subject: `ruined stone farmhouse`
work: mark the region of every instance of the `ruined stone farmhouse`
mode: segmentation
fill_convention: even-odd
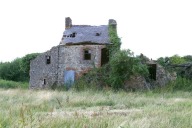
[[[100,67],[105,64],[109,61],[109,53],[106,47],[111,44],[110,42],[108,29],[110,25],[116,29],[116,21],[112,19],[109,20],[108,25],[95,26],[85,25],[73,25],[71,20],[68,16],[65,20],[65,31],[63,32],[63,36],[61,40],[59,45],[52,48],[48,51],[40,55],[35,59],[31,61],[30,68],[30,88],[45,88],[57,85],[62,85],[72,83],[78,78],[83,75],[87,73],[87,72],[95,67]]]

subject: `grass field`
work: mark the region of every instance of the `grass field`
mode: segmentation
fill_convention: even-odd
[[[9,127],[18,128],[66,128],[192,128],[192,93],[190,92],[159,93],[147,92],[125,92],[121,91],[115,93],[111,91],[97,91],[97,92],[90,90],[78,92],[73,90],[67,91],[34,90],[14,89],[0,89],[0,128],[11,128]]]

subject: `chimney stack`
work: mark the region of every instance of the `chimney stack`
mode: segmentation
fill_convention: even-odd
[[[70,17],[66,17],[65,20],[65,29],[68,29],[72,27],[72,21]]]
[[[109,19],[109,21],[108,25],[111,25],[115,30],[117,26],[117,22],[113,19]]]

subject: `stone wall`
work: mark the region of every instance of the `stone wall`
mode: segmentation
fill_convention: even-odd
[[[156,80],[152,80],[152,79],[147,80],[142,76],[131,76],[131,78],[129,80],[125,81],[124,89],[125,88],[126,90],[133,89],[131,90],[142,89],[149,89],[157,87],[162,87],[169,83],[171,81],[175,80],[176,78],[177,77],[173,74],[171,74],[162,67],[161,65],[157,64],[156,63],[157,68],[156,69]]]
[[[158,86],[163,87],[164,86],[171,81],[175,80],[176,78],[176,76],[174,76],[164,69],[161,65],[157,64],[156,79],[156,81],[152,81],[151,84],[151,86],[156,87],[154,86]]]
[[[40,55],[35,59],[31,61],[30,66],[30,88],[46,88],[50,86],[48,85],[52,85],[56,84],[57,80],[58,68],[58,52],[59,46],[55,47],[54,47],[50,50]],[[47,57],[50,57],[50,64],[47,64]]]
[[[92,68],[101,66],[101,49],[106,47],[104,46],[106,45],[68,45],[70,46],[64,45],[60,45],[56,47],[54,47],[50,50],[40,55],[35,59],[31,61],[30,68],[30,88],[45,88],[50,87],[56,85],[60,86],[64,84],[64,71],[69,70],[74,70],[75,72],[75,78],[77,79],[84,74],[91,70]],[[89,60],[84,60],[84,50],[88,50],[87,49],[91,51],[91,59]],[[50,64],[47,64],[47,56],[50,56]]]
[[[59,62],[58,79],[58,84],[60,85],[64,84],[64,79],[63,81],[64,75],[64,71],[67,70],[74,70],[76,75],[76,79],[77,79],[82,75],[90,70],[95,67],[100,67],[101,65],[101,49],[106,47],[104,46],[106,45],[67,45],[63,46],[60,46],[59,58]],[[89,49],[91,52],[91,60],[84,60],[84,51],[85,49]]]

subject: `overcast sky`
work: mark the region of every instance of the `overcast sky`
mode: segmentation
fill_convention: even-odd
[[[192,0],[0,0],[0,61],[11,61],[18,57],[22,57],[29,53],[44,52],[48,50],[53,46],[58,45],[62,37],[62,34],[65,28],[65,17],[71,17],[73,24],[79,24],[102,25],[108,24],[108,19],[115,19],[118,24],[118,33],[122,40],[122,49],[130,49],[137,55],[142,53],[150,58],[155,59],[159,57],[171,56],[177,54],[181,56],[186,55],[192,55]]]

